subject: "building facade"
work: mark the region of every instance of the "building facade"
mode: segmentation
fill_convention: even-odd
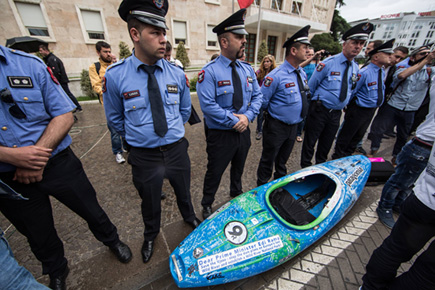
[[[96,62],[95,42],[103,40],[111,44],[113,53],[119,56],[119,43],[123,41],[132,47],[126,24],[119,16],[117,11],[121,0],[74,0],[70,1],[54,0],[1,0],[0,5],[0,18],[2,22],[0,30],[0,43],[5,44],[7,39],[18,36],[33,36],[47,41],[51,50],[63,61],[69,77],[79,75],[82,69],[87,69],[91,63]],[[268,45],[269,53],[273,55],[281,62],[284,58],[282,45],[287,38],[305,25],[311,25],[311,33],[319,33],[329,31],[336,0],[257,0],[247,9],[246,28],[249,33],[246,53],[248,61],[254,61],[256,43],[266,39]],[[176,50],[179,41],[184,41],[191,64],[191,68],[199,68],[209,61],[212,55],[219,52],[216,34],[212,33],[212,28],[239,8],[237,1],[229,0],[169,0],[169,11],[166,18],[168,28],[167,37]]]
[[[404,12],[393,14],[383,15],[379,18],[373,19],[366,19],[355,21],[349,24],[352,26],[362,22],[368,21],[374,24],[374,29],[368,38],[371,40],[381,40],[385,42],[390,39],[395,38],[395,42],[394,47],[401,46],[408,47],[411,51],[415,48],[435,41],[435,11],[429,11],[427,12],[422,12],[418,13],[412,12]]]

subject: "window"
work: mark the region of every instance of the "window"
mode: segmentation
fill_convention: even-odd
[[[104,28],[101,15],[99,11],[83,10],[81,10],[82,20],[83,18],[84,27],[87,33],[90,40],[104,40],[105,38]]]
[[[408,46],[414,46],[416,42],[416,39],[410,39],[409,44],[408,42]]]
[[[276,9],[281,10],[282,8],[282,0],[272,0],[271,7],[272,9]]]
[[[277,37],[275,36],[268,36],[267,42],[268,50],[268,54],[270,54],[274,56],[276,56],[275,53],[276,49]]]
[[[206,34],[207,40],[207,47],[219,48],[218,47],[218,39],[216,34],[212,31],[214,27],[215,26],[209,25],[207,25],[207,30]]]
[[[302,2],[294,1],[292,3],[292,13],[299,14],[301,14],[302,10]]]
[[[21,2],[15,2],[15,5],[20,16],[23,24],[28,32],[30,36],[44,36],[48,37],[50,36],[49,32],[40,4],[27,3]]]
[[[419,36],[419,32],[421,31],[417,31],[417,32],[412,33],[411,38],[418,38]]]
[[[101,9],[88,7],[81,7],[76,4],[76,10],[79,20],[82,32],[84,38],[86,43],[93,44],[101,40],[105,40],[106,42],[110,42],[106,25],[104,20],[105,18],[103,13]]]
[[[184,46],[188,46],[187,39],[187,23],[182,21],[173,21],[173,28],[174,38],[175,44],[180,44],[178,43],[182,42],[186,45]]]
[[[246,37],[247,41],[247,44],[246,42],[245,49],[246,61],[250,62],[254,62],[255,52],[256,34],[250,34]]]

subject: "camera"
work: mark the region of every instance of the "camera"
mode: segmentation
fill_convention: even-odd
[[[326,50],[322,52],[321,55],[322,58],[326,57],[331,54],[329,51]]]

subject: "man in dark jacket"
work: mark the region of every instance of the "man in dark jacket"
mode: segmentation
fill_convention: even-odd
[[[43,59],[46,64],[51,70],[54,76],[56,77],[64,91],[77,107],[77,111],[82,111],[82,108],[75,97],[71,92],[68,86],[68,82],[69,82],[63,63],[59,58],[49,51],[48,44],[41,44],[39,47],[39,53],[43,55]]]

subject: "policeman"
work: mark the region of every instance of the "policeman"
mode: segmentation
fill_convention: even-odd
[[[369,52],[370,61],[368,65],[360,70],[358,77],[357,85],[355,89],[351,100],[347,107],[345,117],[345,121],[336,141],[335,151],[332,157],[334,159],[352,155],[356,148],[358,143],[363,137],[370,123],[377,108],[381,106],[384,100],[385,94],[385,86],[383,81],[385,77],[384,67],[390,65],[390,56],[393,52],[393,46],[395,39],[392,39],[375,48]]]
[[[310,80],[309,85],[312,97],[306,122],[305,135],[302,148],[301,161],[301,167],[306,167],[311,165],[311,160],[314,153],[314,147],[317,141],[316,164],[322,163],[326,161],[336,133],[338,129],[341,115],[341,110],[346,106],[349,101],[352,89],[356,86],[358,67],[357,63],[353,61],[354,57],[358,55],[373,28],[372,23],[363,23],[353,27],[344,33],[342,38],[344,42],[342,52],[326,59],[323,62],[319,63]]]
[[[310,25],[308,25],[297,32],[284,43],[283,48],[286,48],[284,63],[278,68],[268,74],[261,89],[263,96],[263,103],[262,107],[268,112],[265,117],[263,145],[263,149],[257,172],[257,185],[259,186],[268,182],[272,174],[273,165],[275,162],[275,170],[274,179],[287,175],[286,163],[291,153],[296,137],[298,124],[302,121],[306,114],[308,109],[307,93],[309,92],[306,73],[299,65],[307,59],[307,52],[309,43],[308,38]]]
[[[56,233],[49,196],[54,197],[86,220],[90,229],[96,238],[110,248],[121,262],[128,263],[132,257],[130,248],[119,240],[117,230],[98,203],[95,191],[88,179],[79,160],[70,149],[71,137],[67,134],[74,122],[72,112],[76,108],[63,90],[49,68],[37,57],[0,46],[0,69],[2,77],[0,81],[0,121],[2,132],[0,139],[0,179],[29,200],[17,200],[1,199],[0,210],[28,240],[31,248],[37,259],[42,262],[43,274],[50,274],[50,289],[64,289],[66,278],[69,272],[62,242]]]
[[[122,136],[131,147],[128,161],[132,166],[133,182],[142,200],[141,207],[145,227],[144,240],[141,252],[144,264],[149,261],[153,253],[154,241],[160,231],[161,215],[161,195],[163,178],[167,177],[174,189],[179,209],[185,222],[196,228],[200,222],[195,215],[190,196],[190,161],[187,150],[188,142],[184,137],[184,125],[189,118],[191,111],[191,101],[187,79],[181,68],[175,66],[163,59],[166,46],[166,27],[165,16],[168,10],[168,1],[139,0],[123,0],[118,10],[120,17],[127,22],[130,36],[134,44],[132,56],[118,62],[110,67],[105,74],[103,94],[105,110],[108,123]]]
[[[249,64],[238,60],[244,55],[247,32],[244,25],[244,19],[247,9],[242,9],[236,12],[214,28],[213,32],[217,34],[222,53],[218,58],[204,66],[198,77],[197,90],[198,96],[205,120],[208,161],[207,170],[204,181],[203,198],[201,203],[203,207],[203,217],[206,218],[213,212],[211,207],[223,173],[230,162],[232,163],[231,172],[230,196],[234,197],[242,193],[242,184],[241,179],[247,155],[251,144],[250,137],[249,122],[253,121],[258,113],[261,105],[262,97],[255,73]]]

